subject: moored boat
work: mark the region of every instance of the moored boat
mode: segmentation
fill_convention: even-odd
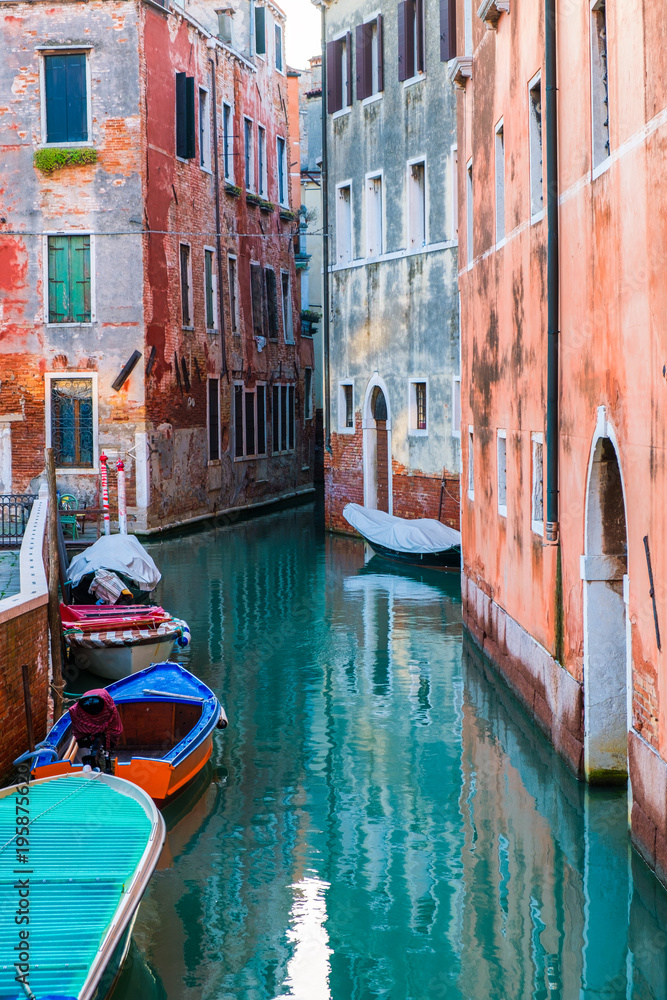
[[[152,558],[133,534],[103,535],[94,543],[72,559],[67,572],[68,581],[72,589],[72,602],[78,604],[94,604],[101,599],[107,604],[140,603],[148,599],[162,577]]]
[[[70,656],[77,667],[91,671],[103,678],[116,680],[145,669],[152,663],[167,660],[176,642],[182,646],[189,645],[190,633],[186,622],[174,617],[159,606],[113,606],[63,605],[60,609],[65,642]]]
[[[150,797],[134,785],[110,775],[88,772],[73,778],[52,777],[0,790],[0,997],[16,1000],[27,997],[56,1000],[102,1000],[110,994],[127,953],[137,908],[160,855],[165,836],[165,823]],[[26,823],[17,827],[17,816],[26,816]]]
[[[211,756],[214,729],[227,726],[226,715],[215,694],[202,682],[179,664],[165,661],[109,685],[106,690],[113,700],[120,716],[122,732],[113,750],[93,747],[92,755],[96,757],[97,766],[108,768],[117,776],[125,778],[143,788],[161,808],[198,776]],[[90,759],[91,751],[80,746],[75,736],[70,712],[66,712],[54,726],[33,755],[24,755],[18,762],[32,756],[34,777],[56,774],[78,774],[85,767],[84,756]]]
[[[405,519],[377,510],[372,510],[355,503],[349,503],[344,508],[343,515],[347,521],[366,541],[377,555],[392,562],[424,568],[459,572],[461,563],[461,536],[460,532],[434,519]]]

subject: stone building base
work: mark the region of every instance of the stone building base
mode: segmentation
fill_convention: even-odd
[[[628,735],[628,762],[632,802],[631,815],[631,839],[637,851],[663,884],[667,887],[667,763],[632,729]]]
[[[461,586],[462,596],[463,620],[472,637],[522,703],[532,718],[579,777],[583,777],[583,686],[566,670],[524,629],[463,573]]]

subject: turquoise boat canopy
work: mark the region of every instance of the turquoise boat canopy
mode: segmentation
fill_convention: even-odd
[[[0,790],[0,1000],[25,1000],[29,993],[18,979],[27,964],[26,982],[37,1000],[77,1000],[120,903],[133,880],[154,831],[151,818],[136,796],[124,794],[98,774],[69,775],[30,783],[25,797],[15,788]],[[27,849],[16,832],[27,830]],[[27,815],[27,822],[17,819]]]

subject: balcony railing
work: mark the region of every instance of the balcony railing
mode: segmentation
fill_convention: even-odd
[[[37,494],[0,494],[0,548],[19,548],[23,537],[33,504],[37,498]]]

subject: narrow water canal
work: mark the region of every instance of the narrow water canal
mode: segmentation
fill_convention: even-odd
[[[131,957],[114,1000],[372,1000],[536,1000],[548,997],[569,1000],[666,1000],[667,992],[667,895],[628,847],[625,793],[586,789],[574,780],[500,683],[492,678],[462,636],[458,580],[394,573],[376,559],[365,565],[361,543],[320,533],[312,507],[303,508],[150,546],[165,576],[158,599],[192,625],[193,644],[180,658],[217,691],[231,718],[228,731],[217,735],[212,770],[168,812],[168,849],[140,910]]]

